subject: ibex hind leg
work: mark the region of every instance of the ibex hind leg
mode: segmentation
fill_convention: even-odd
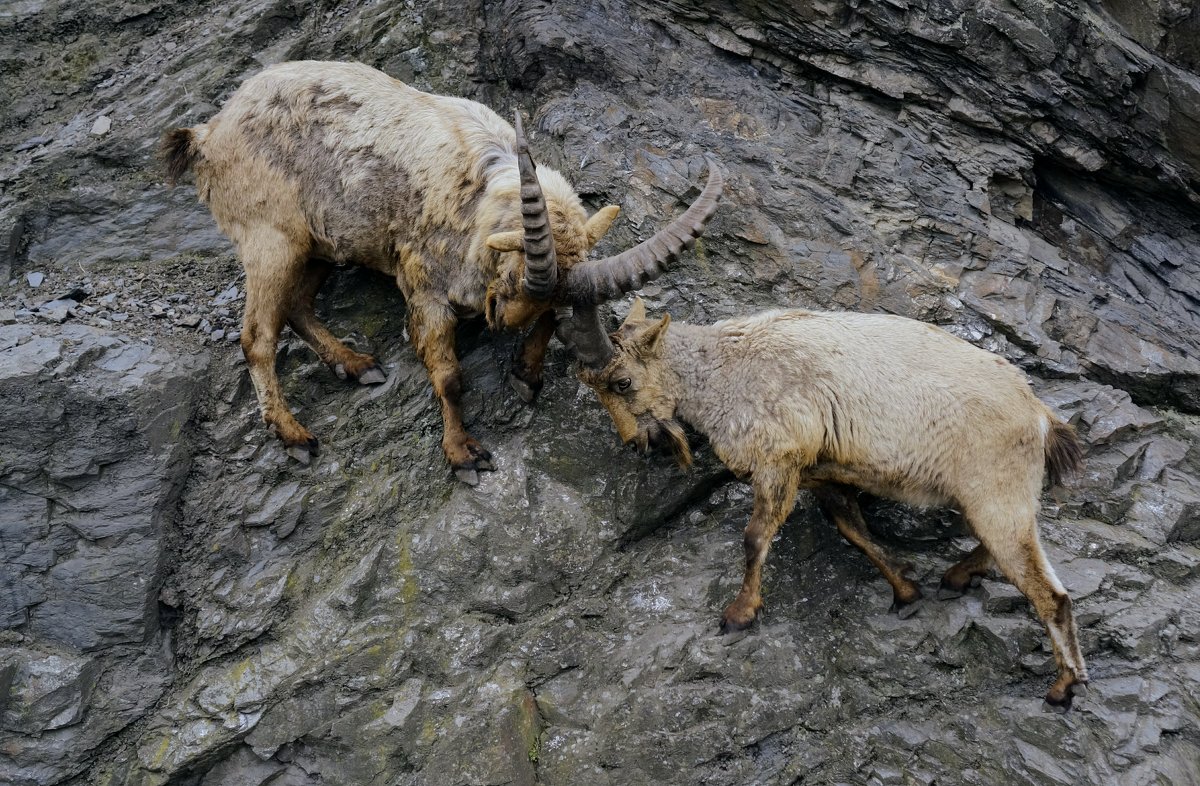
[[[1088,680],[1087,669],[1079,646],[1077,630],[1070,599],[1049,563],[1039,541],[1034,513],[1030,512],[1020,518],[1016,525],[1001,514],[989,518],[987,513],[968,515],[972,527],[994,559],[998,567],[1028,599],[1049,633],[1059,674],[1045,697],[1052,708],[1064,711],[1070,708],[1074,695],[1081,695]]]
[[[385,378],[374,357],[370,355],[355,352],[338,340],[317,317],[315,311],[315,300],[321,287],[332,271],[334,265],[323,260],[309,260],[300,275],[300,281],[287,318],[288,323],[292,328],[340,378],[348,378],[356,380],[362,384],[372,384],[383,382]]]
[[[317,440],[291,413],[283,394],[275,367],[275,354],[279,336],[290,307],[290,294],[303,273],[305,261],[302,254],[293,249],[282,233],[261,229],[252,238],[240,245],[239,254],[246,273],[246,301],[241,342],[264,422],[270,424],[295,458],[305,464],[317,448]]]
[[[922,594],[917,584],[903,574],[911,569],[911,565],[896,561],[871,539],[853,487],[829,484],[815,489],[814,493],[825,516],[834,522],[842,536],[861,551],[877,568],[893,589],[893,610],[902,618],[907,618],[917,611]]]

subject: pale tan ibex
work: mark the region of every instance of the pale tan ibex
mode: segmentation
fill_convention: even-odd
[[[490,453],[464,429],[460,407],[461,377],[453,339],[458,318],[483,313],[492,328],[533,328],[516,356],[511,381],[525,400],[532,400],[541,386],[544,351],[555,328],[554,308],[580,298],[609,297],[640,286],[700,235],[716,207],[723,181],[713,166],[702,194],[684,214],[646,241],[615,257],[589,261],[586,256],[614,220],[619,208],[609,205],[588,218],[577,194],[557,171],[533,165],[518,118],[516,131],[487,107],[472,101],[423,93],[362,64],[306,61],[275,65],[247,80],[207,124],[167,131],[161,148],[172,183],[193,168],[200,200],[207,203],[221,230],[233,241],[246,274],[246,307],[241,341],[264,418],[298,459],[306,463],[318,442],[290,413],[274,368],[277,339],[285,322],[338,374],[367,384],[384,380],[374,358],[348,349],[317,320],[313,307],[317,292],[335,265],[354,262],[392,276],[406,299],[412,341],[431,378],[442,408],[444,453],[462,481],[477,483],[477,470],[492,469]]]
[[[1029,600],[1049,633],[1060,672],[1045,699],[1064,710],[1088,679],[1069,599],[1040,546],[1036,519],[1045,469],[1054,483],[1079,466],[1082,451],[1071,427],[1060,421],[1033,395],[1023,374],[1006,361],[930,325],[896,316],[787,310],[696,327],[646,318],[640,299],[611,340],[601,328],[593,305],[581,303],[559,332],[584,364],[581,374],[611,414],[621,439],[644,449],[665,441],[684,465],[691,459],[681,420],[707,436],[717,456],[754,488],[754,509],[744,537],[746,568],[742,589],[723,614],[722,631],[749,627],[761,607],[760,574],[772,538],[795,505],[797,488],[813,488],[825,515],[876,565],[894,589],[895,608],[903,613],[922,595],[916,583],[869,536],[856,499],[856,489],[919,506],[952,505],[958,509],[981,545],[943,575],[943,587],[960,593],[995,562]]]

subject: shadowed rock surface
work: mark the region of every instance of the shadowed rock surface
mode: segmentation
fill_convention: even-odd
[[[928,0],[880,3],[528,2],[42,2],[28,0],[0,8],[0,461],[0,783],[223,786],[387,784],[1200,783],[1200,447],[1200,12],[1191,0],[1075,2]],[[623,207],[601,254],[649,236],[694,197],[709,152],[729,174],[721,209],[694,253],[643,293],[651,309],[698,322],[780,305],[884,311],[929,320],[1016,362],[1086,443],[1086,470],[1063,499],[1045,499],[1043,539],[1074,601],[1092,677],[1090,695],[1065,717],[1041,710],[1054,667],[1047,638],[1017,591],[997,577],[957,600],[927,601],[914,618],[897,620],[886,583],[803,496],[767,562],[767,613],[747,635],[716,637],[717,618],[740,584],[741,538],[751,500],[701,445],[692,472],[628,453],[556,342],[541,399],[527,408],[503,381],[513,342],[469,323],[460,330],[468,426],[494,453],[498,467],[473,490],[455,482],[440,453],[440,417],[425,373],[404,339],[404,300],[385,279],[347,270],[326,287],[321,308],[334,332],[379,355],[389,379],[373,389],[342,382],[287,333],[278,360],[289,399],[323,443],[320,459],[301,468],[262,426],[236,342],[243,293],[237,264],[190,185],[167,190],[151,156],[162,129],[207,120],[244,77],[273,62],[299,58],[360,59],[420,88],[526,111],[537,159],[562,169],[591,204]],[[867,514],[932,598],[940,573],[973,545],[953,515],[875,502]]]

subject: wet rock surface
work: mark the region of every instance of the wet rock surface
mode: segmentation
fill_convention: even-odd
[[[780,4],[616,3],[241,4],[48,2],[0,8],[0,93],[15,97],[0,118],[0,652],[0,781],[18,784],[393,784],[1200,783],[1200,643],[1200,307],[1198,16],[1194,4],[937,2]],[[404,333],[404,301],[385,280],[346,270],[327,286],[319,307],[335,333],[381,358],[388,381],[372,388],[341,381],[293,336],[281,341],[278,364],[290,402],[323,443],[319,459],[300,467],[262,426],[236,342],[244,293],[238,265],[189,185],[167,190],[150,157],[162,129],[207,119],[243,78],[271,62],[304,57],[363,60],[421,88],[526,111],[539,159],[562,169],[591,204],[623,207],[602,254],[647,236],[695,195],[709,152],[729,174],[723,205],[694,254],[643,293],[651,307],[697,322],[779,305],[887,311],[932,321],[1021,365],[1046,403],[1079,429],[1088,464],[1066,494],[1045,497],[1043,539],[1075,603],[1092,689],[1067,716],[1041,710],[1054,665],[1046,636],[1022,597],[997,575],[956,600],[932,600],[941,571],[974,545],[953,513],[870,503],[871,526],[913,565],[928,600],[906,621],[888,613],[889,587],[802,494],[767,563],[765,617],[746,634],[716,637],[718,615],[740,584],[741,536],[752,502],[701,444],[691,472],[622,450],[606,417],[554,343],[540,400],[527,407],[503,380],[513,341],[468,322],[459,331],[468,426],[497,457],[474,489],[457,483],[441,458],[439,409]]]

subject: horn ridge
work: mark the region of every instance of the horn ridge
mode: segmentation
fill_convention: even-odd
[[[705,187],[700,195],[684,213],[650,238],[617,255],[598,260],[591,260],[575,265],[567,274],[567,290],[570,298],[579,303],[600,303],[636,289],[665,272],[670,262],[686,248],[692,247],[715,212],[723,189],[724,179],[713,159],[706,156],[709,171]]]
[[[524,286],[527,293],[535,299],[548,299],[557,285],[557,263],[548,211],[523,129],[520,110],[515,115],[516,148],[520,186],[521,211],[524,234],[525,273]]]

